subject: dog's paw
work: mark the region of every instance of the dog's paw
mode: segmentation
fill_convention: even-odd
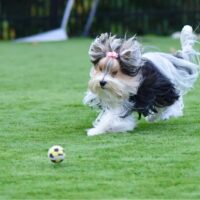
[[[147,121],[151,123],[156,122],[158,119],[158,115],[157,114],[153,114],[151,115],[150,115],[146,117],[145,116],[146,121]]]
[[[98,135],[103,133],[103,132],[96,128],[90,128],[92,129],[88,129],[87,132],[87,136],[93,136]]]

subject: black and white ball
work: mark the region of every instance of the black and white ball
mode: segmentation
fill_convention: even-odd
[[[63,161],[65,157],[65,153],[63,147],[62,147],[58,145],[56,145],[52,146],[50,149],[49,147],[48,153],[48,157],[50,160],[51,161],[54,163],[59,163]]]

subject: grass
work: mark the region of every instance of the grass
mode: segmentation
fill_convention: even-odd
[[[96,115],[95,111],[82,105],[82,99],[86,90],[90,65],[87,53],[89,45],[91,41],[86,39],[72,39],[66,42],[39,44],[18,44],[6,42],[0,42],[0,165],[0,199],[4,200],[9,199],[142,199],[146,198],[157,199],[200,199],[200,119],[198,114],[200,94],[200,81],[196,83],[195,87],[185,98],[185,115],[178,119],[172,119],[168,121],[150,124],[141,119],[138,123],[138,127],[132,132],[125,134],[110,134],[87,138],[85,129],[90,127]],[[178,41],[174,41],[168,38],[145,37],[140,40],[146,45],[154,45],[165,51],[179,47]],[[47,158],[47,149],[55,144],[61,145],[66,149],[67,159],[59,165],[53,165]]]

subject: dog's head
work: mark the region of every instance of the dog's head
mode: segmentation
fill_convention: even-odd
[[[134,94],[139,86],[140,78],[138,71],[142,63],[141,49],[139,44],[134,37],[127,39],[119,39],[114,36],[110,36],[106,33],[101,35],[100,37],[97,37],[91,45],[89,51],[89,55],[93,66],[90,73],[91,79],[89,82],[89,88],[92,92],[105,99],[106,98],[112,102],[113,97],[119,99],[124,99],[128,97],[132,93]]]

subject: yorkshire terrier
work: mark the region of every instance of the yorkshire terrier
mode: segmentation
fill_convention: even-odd
[[[86,135],[91,136],[102,134],[108,132],[125,132],[133,130],[136,125],[132,112],[137,112],[139,117],[144,116],[147,120],[151,122],[159,120],[166,120],[172,117],[178,117],[183,115],[183,97],[192,87],[198,76],[199,67],[198,60],[199,53],[193,48],[196,41],[195,35],[191,26],[187,25],[183,27],[180,35],[181,49],[174,54],[158,52],[152,52],[142,53],[141,46],[135,36],[129,39],[123,38],[124,39],[117,38],[106,33],[102,34],[93,41],[89,49],[89,53],[90,59],[93,64],[90,74],[90,78],[88,91],[84,99],[84,103],[92,107],[99,108],[100,112],[97,118],[93,124],[94,128],[88,130]]]

